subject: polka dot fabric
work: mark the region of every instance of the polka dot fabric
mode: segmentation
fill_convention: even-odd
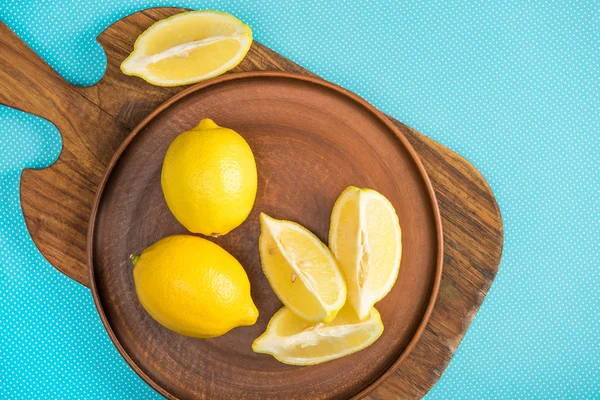
[[[61,274],[46,262],[31,240],[23,219],[19,201],[19,178],[23,168],[43,168],[49,166],[58,158],[61,148],[59,131],[49,121],[0,105],[0,343],[0,399],[81,399],[86,398],[113,399],[158,397],[155,392],[143,383],[129,368],[114,349],[96,313],[89,290]]]
[[[501,269],[480,311],[445,374],[427,397],[472,399],[511,398],[600,398],[600,86],[600,9],[597,1],[558,2],[448,1],[411,2],[283,1],[279,2],[237,1],[49,0],[0,0],[0,18],[66,79],[77,85],[92,85],[102,77],[106,64],[105,54],[94,38],[113,22],[136,10],[165,5],[204,9],[216,9],[233,13],[252,27],[256,39],[320,75],[363,96],[373,104],[466,157],[483,172],[498,198],[505,225],[505,245]],[[19,206],[19,176],[23,167],[46,167],[56,159],[60,150],[60,135],[49,122],[0,105],[0,351],[0,398],[51,398],[144,399],[159,397],[128,368],[111,344],[95,312],[89,291],[55,271],[39,254],[28,236]]]

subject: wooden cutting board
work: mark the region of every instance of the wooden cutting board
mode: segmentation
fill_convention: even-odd
[[[162,8],[138,12],[114,24],[99,36],[99,41],[106,51],[108,60],[107,72],[102,81],[92,87],[82,88],[69,85],[4,25],[0,25],[0,103],[40,116],[54,123],[61,132],[63,143],[62,154],[57,162],[45,170],[23,170],[21,182],[21,201],[26,223],[34,242],[50,263],[63,273],[84,285],[88,285],[88,272],[86,262],[86,237],[88,221],[96,189],[110,160],[120,143],[140,121],[160,104],[184,88],[154,87],[137,78],[125,76],[119,71],[119,65],[132,49],[136,37],[155,21],[182,11],[174,8]],[[419,154],[433,184],[443,219],[444,243],[444,270],[438,299],[426,330],[410,356],[390,378],[368,396],[373,399],[419,398],[429,391],[444,371],[480,306],[497,272],[501,256],[503,239],[502,222],[498,206],[488,185],[480,173],[462,157],[390,117]],[[231,72],[267,70],[295,72],[306,75],[314,75],[255,41],[245,60]]]

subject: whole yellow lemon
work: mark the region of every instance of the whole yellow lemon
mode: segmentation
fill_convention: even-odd
[[[176,235],[166,237],[147,248],[139,255],[131,256],[134,266],[133,273],[136,291],[140,302],[146,311],[159,323],[169,329],[187,336],[199,338],[209,338],[219,336],[238,326],[254,325],[258,317],[258,311],[251,298],[249,280],[244,269],[234,257],[218,245],[199,237],[188,235]]]
[[[240,225],[248,216],[254,204],[257,188],[257,172],[255,160],[251,148],[241,135],[233,130],[219,126],[209,119],[203,119],[194,129],[182,133],[176,137],[167,150],[162,169],[161,182],[167,205],[179,222],[192,232],[213,236],[223,235]]]

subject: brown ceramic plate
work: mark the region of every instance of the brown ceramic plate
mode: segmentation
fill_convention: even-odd
[[[166,102],[140,123],[117,151],[100,186],[91,217],[88,241],[88,254],[94,300],[103,322],[114,344],[131,367],[155,389],[168,398],[245,399],[336,399],[360,397],[372,389],[397,367],[414,346],[424,328],[433,307],[441,278],[443,249],[440,216],[431,184],[415,152],[397,129],[376,109],[354,94],[322,80],[286,73],[244,73],[225,76],[191,87]],[[326,242],[332,206],[341,192],[349,185],[372,188],[384,194],[395,206],[402,227],[403,253],[399,277],[392,291],[376,307],[381,314],[385,329],[379,340],[368,348],[353,355],[316,366],[301,367],[284,365],[270,356],[252,353],[251,344],[265,329],[270,318],[281,306],[261,270],[257,242],[259,234],[259,212],[265,212],[277,218],[299,222]],[[206,340],[187,338],[163,328],[144,311],[136,296],[129,257],[168,234],[187,233],[168,210],[161,191],[160,174],[163,158],[168,146],[178,133],[190,129],[205,116],[237,131],[249,142],[257,161],[259,181],[256,203],[250,216],[239,228],[215,241],[236,257],[246,269],[252,286],[252,296],[261,314],[255,326],[237,328],[218,338]]]

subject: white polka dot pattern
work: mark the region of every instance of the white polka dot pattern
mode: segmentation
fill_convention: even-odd
[[[23,168],[44,168],[53,163],[60,153],[61,143],[59,132],[52,124],[40,118],[0,105],[0,343],[0,399],[74,399],[93,398],[104,399],[149,398],[159,396],[136,376],[120,357],[112,345],[96,313],[89,290],[66,277],[52,267],[36,249],[26,229],[19,202],[19,178]]]
[[[73,84],[92,85],[102,77],[106,63],[104,52],[93,38],[114,21],[134,11],[154,6],[166,5],[229,11],[252,26],[256,39],[316,73],[363,96],[378,107],[463,155],[481,170],[497,195],[505,225],[505,249],[498,278],[445,375],[428,396],[432,398],[600,398],[600,103],[600,8],[597,1],[558,2],[438,1],[405,4],[395,1],[355,2],[283,1],[279,2],[241,1],[45,0],[36,2],[0,0],[0,18],[22,37],[41,57]],[[128,368],[111,345],[95,313],[89,291],[55,271],[37,252],[25,229],[18,201],[18,181],[21,168],[47,166],[57,157],[61,143],[57,131],[46,121],[0,106],[0,322],[0,398],[149,398],[156,395]]]

